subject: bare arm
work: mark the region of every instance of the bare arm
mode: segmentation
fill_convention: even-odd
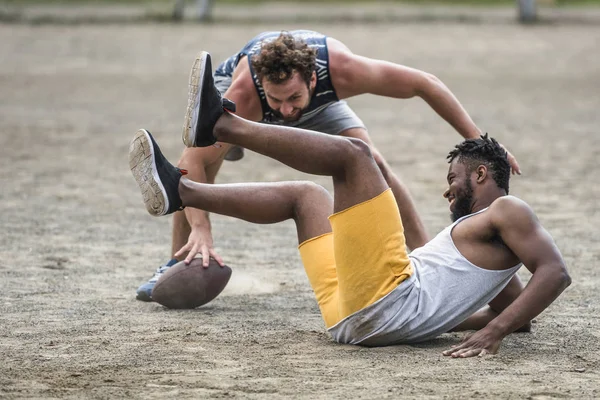
[[[231,146],[223,143],[217,143],[216,146],[211,146],[204,148],[189,148],[185,149],[179,163],[179,167],[188,170],[188,178],[196,182],[213,184],[223,161],[225,155]],[[178,257],[188,252],[185,260],[188,264],[196,254],[201,253],[206,267],[210,256],[212,256],[223,266],[223,260],[214,250],[209,212],[187,207],[185,211],[186,217],[191,227],[191,231],[187,243],[176,252],[174,256]],[[234,72],[232,85],[223,96],[235,102],[237,110],[236,114],[244,118],[256,121],[260,120],[262,116],[261,105],[249,72],[248,63],[242,59]]]
[[[492,226],[499,234],[504,242],[511,250],[527,267],[534,274],[521,294],[497,316],[488,323],[485,327],[469,337],[458,346],[443,353],[455,357],[468,357],[490,353],[496,353],[503,338],[531,320],[549,306],[571,282],[561,255],[552,238],[541,225],[529,206],[520,200],[509,196],[497,200],[490,207]]]
[[[552,238],[549,234],[541,225],[529,206],[523,202],[513,197],[509,197],[496,202],[493,207],[492,222],[505,243],[533,274],[529,282],[519,297],[493,320],[487,326],[503,337],[512,332],[535,317],[550,305],[571,282],[561,255]]]
[[[449,89],[434,75],[416,69],[385,61],[372,59],[354,54],[342,43],[332,38],[328,38],[328,43],[332,81],[340,98],[346,98],[366,93],[388,97],[406,99],[418,96],[427,102],[433,110],[451,125],[465,138],[478,138],[481,132],[457,99]]]
[[[390,62],[372,59],[353,54],[344,44],[333,38],[327,38],[329,52],[330,70],[333,84],[339,97],[346,98],[366,93],[395,98],[407,99],[417,96],[425,100],[434,111],[445,120],[465,139],[478,138],[481,132],[458,100],[445,84],[432,74],[422,71]],[[522,174],[519,165],[515,157],[507,150],[508,159],[513,173]]]

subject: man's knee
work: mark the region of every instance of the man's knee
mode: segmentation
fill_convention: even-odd
[[[302,243],[309,239],[320,236],[331,231],[331,227],[328,218],[333,212],[333,200],[330,194],[322,187],[312,182],[297,182],[292,184],[294,192],[294,203],[292,212],[293,218],[296,223],[299,243]]]
[[[295,198],[294,213],[296,219],[302,216],[306,216],[308,214],[314,215],[321,214],[328,216],[332,213],[333,205],[333,201],[331,196],[325,188],[311,181],[298,181],[290,184],[296,192]]]
[[[346,154],[350,160],[355,161],[362,162],[366,161],[373,162],[373,153],[370,145],[364,141],[360,139],[351,137],[345,137]]]

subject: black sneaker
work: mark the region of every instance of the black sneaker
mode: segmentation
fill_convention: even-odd
[[[139,186],[143,196],[144,202],[149,213],[154,216],[166,215],[183,209],[181,200],[178,191],[178,186],[181,176],[187,174],[186,170],[177,168],[168,162],[150,133],[144,129],[139,129],[130,144],[129,153],[129,163],[131,171]]]
[[[222,97],[218,89],[215,87],[212,72],[211,56],[208,52],[203,51],[195,60],[190,73],[189,84],[188,104],[184,124],[182,137],[184,144],[188,147],[206,147],[215,143],[216,139],[213,134],[213,130],[216,123],[223,113],[225,109],[232,112],[236,110],[235,103]]]

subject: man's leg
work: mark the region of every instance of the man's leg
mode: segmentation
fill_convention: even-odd
[[[332,176],[334,185],[334,215],[330,217],[333,231],[333,244],[337,278],[336,307],[335,313],[323,312],[328,328],[348,316],[372,304],[393,290],[403,281],[412,275],[413,271],[408,257],[400,214],[396,202],[371,154],[369,146],[360,139],[332,136],[316,132],[287,127],[263,125],[244,120],[231,114],[224,114],[217,122],[213,134],[217,140],[242,146],[280,161],[302,172]]]
[[[292,182],[214,185],[194,182],[182,176],[188,171],[177,169],[165,159],[149,132],[141,129],[136,135],[130,148],[130,168],[140,187],[148,210],[152,215],[164,215],[175,211],[183,206],[201,208],[210,212],[226,215],[261,224],[280,222],[292,218],[296,224],[300,251],[307,275],[314,291],[325,322],[329,326],[338,320],[338,286],[331,230],[331,226],[327,218],[333,212],[333,200],[326,190],[312,182]]]
[[[409,248],[415,249],[424,245],[429,241],[429,237],[411,196],[407,188],[394,173],[383,157],[373,145],[366,129],[362,128],[353,128],[342,132],[341,136],[353,137],[361,139],[371,146],[371,151],[374,159],[387,183],[392,190],[399,209],[405,231],[406,242]]]
[[[332,199],[328,192],[320,186],[309,181],[295,182],[223,184],[205,184],[194,182],[184,177],[180,180],[179,193],[184,206],[202,209],[209,212],[233,217],[257,224],[269,224],[281,222],[290,219],[294,219],[297,229],[297,234],[299,243],[332,231],[327,217],[332,213]]]
[[[216,123],[213,133],[218,141],[238,145],[277,160],[295,169],[309,174],[331,176],[334,184],[334,211],[337,212],[373,198],[385,191],[388,187],[372,156],[368,145],[360,139],[336,137],[316,132],[301,129],[261,124],[245,120],[225,112]]]
[[[249,183],[239,184],[199,184],[182,177],[179,187],[179,192],[183,205],[202,209],[214,213],[242,219],[252,223],[265,224],[275,223],[289,219],[294,219],[296,227],[300,253],[307,276],[313,290],[322,315],[328,327],[339,321],[338,283],[331,228],[328,218],[333,209],[332,198],[326,190],[312,182]]]

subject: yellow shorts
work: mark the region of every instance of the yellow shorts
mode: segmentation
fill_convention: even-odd
[[[299,245],[300,254],[310,283],[313,289],[327,328],[331,327],[346,317],[372,304],[390,292],[414,273],[408,257],[400,214],[392,193],[389,189],[374,198],[344,210],[329,217],[333,232],[310,239]]]

